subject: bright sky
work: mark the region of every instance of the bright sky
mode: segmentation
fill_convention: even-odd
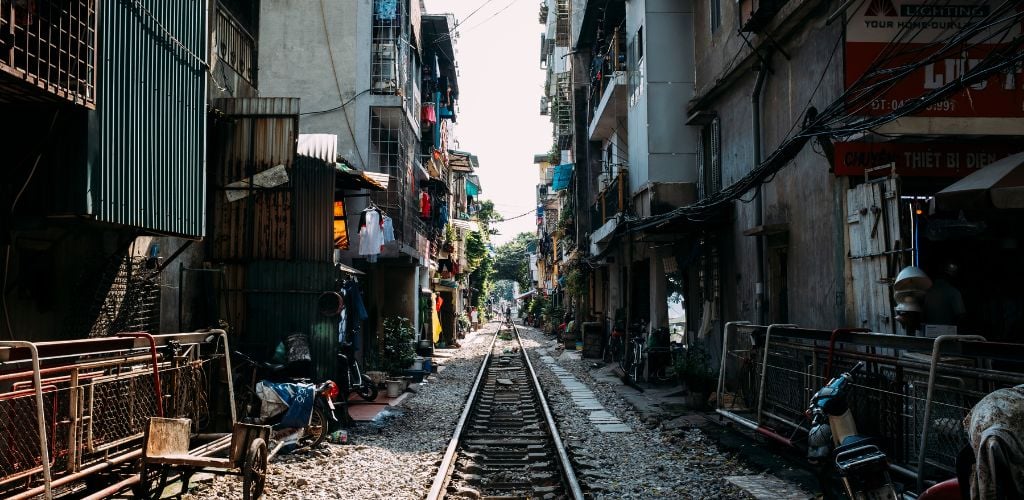
[[[477,154],[484,199],[491,199],[502,217],[509,218],[530,211],[529,215],[497,224],[500,234],[491,239],[496,244],[507,242],[518,233],[535,231],[535,187],[538,182],[537,168],[533,163],[533,155],[548,152],[552,145],[551,125],[548,117],[539,115],[539,101],[542,94],[545,74],[539,67],[540,35],[544,28],[538,21],[538,0],[426,0],[427,14],[454,13],[457,22],[466,19],[458,28],[459,36],[456,43],[460,95],[458,121],[455,131],[460,149]],[[467,15],[486,2],[485,6],[466,20]]]

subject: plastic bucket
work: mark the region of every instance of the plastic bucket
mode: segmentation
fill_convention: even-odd
[[[404,391],[404,381],[400,380],[389,380],[386,382],[387,390],[387,396],[391,398],[396,398],[400,396]]]

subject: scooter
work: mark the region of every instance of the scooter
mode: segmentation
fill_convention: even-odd
[[[320,444],[327,436],[330,421],[336,421],[334,400],[340,392],[336,383],[330,380],[314,383],[304,378],[296,378],[290,374],[288,366],[257,361],[238,351],[234,351],[237,370],[241,375],[236,377],[235,389],[239,392],[239,417],[243,422],[270,425],[275,432],[285,429],[297,429],[281,438],[281,444],[275,448],[275,453],[284,446],[288,452],[292,449],[312,448]],[[251,368],[251,375],[247,378],[245,374],[245,368]]]
[[[852,369],[833,379],[813,395],[807,413],[811,420],[811,427],[808,438],[808,459],[814,464],[829,458],[843,484],[845,490],[850,500],[897,500],[897,495],[888,471],[888,460],[886,454],[868,437],[859,434],[848,403],[851,374],[863,368],[864,362],[858,362]]]

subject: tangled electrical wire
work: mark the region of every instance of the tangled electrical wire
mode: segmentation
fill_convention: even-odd
[[[843,138],[873,129],[908,115],[917,113],[958,91],[986,80],[998,73],[1012,71],[1024,62],[1024,34],[1019,34],[1006,43],[1005,39],[1024,18],[1024,12],[1016,9],[1016,2],[1007,0],[982,19],[957,31],[948,37],[905,52],[898,52],[894,50],[908,34],[904,30],[913,23],[907,23],[864,73],[844,92],[819,113],[810,107],[805,113],[802,126],[795,135],[791,134],[782,144],[742,178],[731,185],[692,204],[637,222],[646,227],[660,225],[682,218],[692,221],[708,220],[752,189],[772,178],[794,158],[809,140],[819,138]],[[998,44],[983,58],[956,78],[915,98],[908,99],[884,115],[872,116],[855,116],[864,108],[920,68],[947,58],[954,52],[965,52],[977,45]],[[886,68],[886,63],[915,54],[928,54],[914,59],[911,63]]]

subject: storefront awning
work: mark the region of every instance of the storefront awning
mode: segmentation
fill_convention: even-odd
[[[385,174],[382,178],[377,174],[357,170],[342,163],[336,163],[336,188],[349,190],[366,189],[372,191],[382,191],[387,189],[389,179]]]
[[[1024,151],[1007,157],[990,164],[954,183],[936,194],[935,201],[937,208],[941,210],[984,209],[1024,209]]]
[[[467,175],[465,180],[466,184],[466,193],[468,196],[472,196],[476,197],[480,194],[481,190],[479,177],[475,175]]]

